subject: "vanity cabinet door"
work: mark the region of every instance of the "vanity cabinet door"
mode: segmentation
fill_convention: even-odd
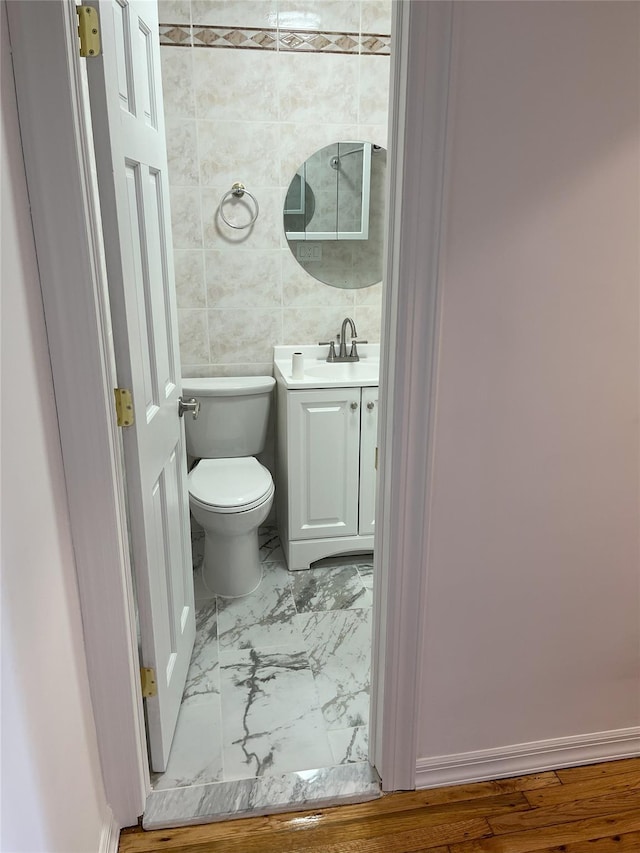
[[[358,533],[362,535],[374,534],[374,524],[377,474],[375,464],[377,441],[378,397],[378,387],[366,387],[362,389],[361,424],[360,465],[359,526]]]
[[[293,540],[355,535],[358,530],[358,498],[360,415],[360,388],[339,388],[288,392],[289,527],[289,538]]]

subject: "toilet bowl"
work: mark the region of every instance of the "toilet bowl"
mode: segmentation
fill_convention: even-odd
[[[270,472],[254,457],[265,448],[271,395],[276,382],[271,376],[247,376],[243,377],[213,377],[182,380],[182,391],[185,398],[193,397],[200,405],[198,417],[185,417],[187,453],[197,461],[188,476],[189,499],[192,515],[205,531],[205,541],[202,578],[210,592],[227,597],[236,597],[251,594],[260,583],[262,575],[259,557],[258,528],[268,517],[274,499],[274,485]]]
[[[259,586],[262,576],[262,569],[259,558],[258,528],[266,519],[272,506],[275,490],[270,472],[253,457],[201,459],[188,475],[189,499],[191,512],[206,534],[202,578],[209,591],[224,597],[237,597],[249,594]]]

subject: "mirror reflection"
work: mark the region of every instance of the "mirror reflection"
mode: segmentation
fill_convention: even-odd
[[[347,141],[333,143],[317,151],[302,164],[293,177],[286,195],[283,214],[285,234],[292,254],[307,272],[321,282],[340,288],[362,288],[378,283],[382,277],[386,150],[370,142]]]

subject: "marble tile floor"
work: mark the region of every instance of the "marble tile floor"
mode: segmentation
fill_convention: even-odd
[[[153,789],[145,814],[145,825],[169,825],[176,807],[184,820],[202,820],[202,809],[211,811],[210,797],[215,794],[223,811],[230,796],[251,801],[254,814],[263,787],[277,806],[275,790],[295,789],[302,803],[309,801],[304,781],[305,771],[354,765],[340,772],[348,779],[347,797],[359,787],[370,796],[375,787],[367,764],[373,560],[369,554],[323,562],[321,566],[304,572],[288,573],[275,529],[265,527],[260,533],[260,557],[263,564],[263,579],[257,592],[240,600],[211,596],[200,578],[203,546],[202,535],[194,535],[194,564],[196,588],[196,640],[167,771],[152,776]],[[252,780],[236,788],[219,784]],[[194,796],[201,806],[193,807]]]
[[[244,817],[321,808],[332,805],[364,802],[381,797],[379,777],[368,762],[358,762],[310,771],[295,772],[281,775],[269,775],[230,782],[220,782],[151,792],[147,800],[142,826],[146,830],[193,825]]]

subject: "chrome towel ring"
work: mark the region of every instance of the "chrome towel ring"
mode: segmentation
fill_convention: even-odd
[[[232,228],[239,230],[243,230],[252,227],[259,215],[259,205],[255,196],[246,189],[243,183],[239,182],[235,182],[230,190],[223,195],[218,208],[218,213],[225,224]],[[231,196],[237,198],[241,198],[246,194],[252,200],[255,207],[252,217],[247,223],[239,225],[229,221],[224,214],[223,210],[223,206],[226,200]]]

